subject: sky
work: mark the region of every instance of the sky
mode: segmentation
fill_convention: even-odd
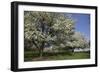
[[[83,14],[75,13],[71,13],[72,19],[76,20],[75,21],[75,30],[78,31],[84,35],[86,35],[84,36],[88,39],[90,39],[90,14]]]

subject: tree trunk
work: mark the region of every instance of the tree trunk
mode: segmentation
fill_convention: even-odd
[[[44,45],[45,44],[43,40],[40,47],[40,57],[44,56],[43,55]],[[46,25],[42,22],[44,22],[44,17],[41,21],[40,19],[41,25],[42,32],[43,34],[45,30],[45,26],[43,25]]]
[[[40,50],[39,54],[40,52],[39,56],[42,57],[43,55],[44,46],[44,42],[43,42],[40,48]]]
[[[72,49],[72,53],[74,53],[74,49]]]
[[[43,55],[43,47],[40,51],[40,55],[38,56],[42,57]]]
[[[74,49],[72,47],[72,56],[74,53]]]

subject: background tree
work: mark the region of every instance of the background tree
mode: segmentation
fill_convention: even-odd
[[[40,57],[42,57],[43,51],[45,47],[45,46],[50,45],[48,46],[53,46],[53,48],[58,47],[63,48],[64,46],[65,48],[68,42],[69,42],[71,38],[74,33],[74,20],[70,18],[72,17],[67,16],[67,14],[62,13],[46,12],[39,12],[25,11],[24,14],[24,25],[25,23],[24,30],[24,34],[25,32],[24,39],[25,37],[24,41],[26,42],[30,42],[25,40],[29,40],[32,41],[33,46],[34,44],[34,48],[35,48],[39,51]]]
[[[71,42],[69,42],[69,44],[72,48],[73,52],[75,48],[83,49],[90,48],[89,40],[81,33],[79,32],[75,32],[72,39],[74,40]]]

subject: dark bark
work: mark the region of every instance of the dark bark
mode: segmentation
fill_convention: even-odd
[[[37,43],[36,44],[35,40],[32,41],[33,43],[36,47],[37,48],[39,49],[39,47]]]
[[[40,57],[42,57],[43,56],[43,52],[45,43],[43,40],[40,47]],[[44,17],[41,21],[40,19],[41,25],[42,33],[46,32],[45,31],[45,24],[43,23],[44,21]]]
[[[72,53],[74,53],[74,49],[72,49]]]
[[[43,42],[40,48],[40,52],[38,53],[40,53],[40,57],[44,56],[43,55],[44,46],[44,42]]]

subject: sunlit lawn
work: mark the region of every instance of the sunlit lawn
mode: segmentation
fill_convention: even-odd
[[[44,52],[42,58],[39,57],[39,53],[31,51],[25,51],[24,54],[24,61],[39,61],[52,60],[65,60],[78,59],[89,59],[90,57],[90,53],[88,52],[77,52],[71,53],[67,52],[59,53],[50,53]]]

